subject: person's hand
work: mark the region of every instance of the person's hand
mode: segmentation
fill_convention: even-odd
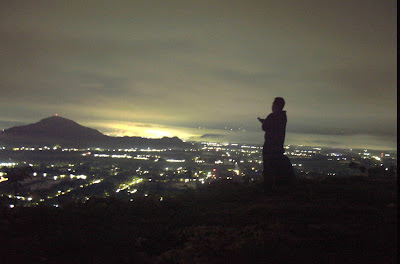
[[[259,116],[258,119],[261,123],[263,120],[263,118],[262,120]]]

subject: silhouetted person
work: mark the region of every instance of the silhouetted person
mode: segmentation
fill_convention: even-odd
[[[282,168],[284,161],[284,143],[286,126],[287,120],[286,111],[282,111],[285,104],[284,99],[280,97],[276,97],[273,102],[272,107],[272,113],[268,115],[266,119],[257,118],[262,124],[262,130],[265,131],[263,150],[263,165],[264,187],[266,193],[275,184],[275,180],[280,176],[278,174],[283,172],[279,169]]]

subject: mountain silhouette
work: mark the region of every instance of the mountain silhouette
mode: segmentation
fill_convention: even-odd
[[[53,116],[40,120],[39,122],[27,125],[14,127],[4,130],[2,134],[10,136],[18,137],[49,138],[57,138],[69,140],[75,139],[79,139],[96,138],[104,137],[104,135],[97,130],[91,128],[85,127],[79,124],[74,121],[58,116]]]
[[[115,148],[138,147],[184,148],[190,146],[177,137],[170,138],[166,137],[158,139],[151,139],[139,137],[113,137],[107,136],[95,129],[83,126],[72,120],[58,116],[52,116],[47,118],[43,119],[38,122],[26,125],[13,127],[0,132],[0,143],[12,146],[37,146],[46,144],[51,145],[59,144],[65,146],[88,147],[104,147]]]

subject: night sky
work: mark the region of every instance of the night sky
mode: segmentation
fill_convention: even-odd
[[[0,129],[36,122],[57,113],[62,116],[110,135],[125,135],[151,137],[174,136],[189,140],[263,144],[263,133],[257,117],[265,117],[270,113],[273,99],[278,96],[285,98],[288,118],[286,144],[295,144],[352,148],[397,149],[397,109],[396,69],[397,53],[397,5],[395,0],[348,0],[326,1],[316,0],[208,1],[9,1],[0,2]]]

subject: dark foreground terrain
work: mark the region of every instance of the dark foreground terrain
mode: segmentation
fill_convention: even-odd
[[[265,197],[259,183],[245,185],[228,182],[219,182],[200,190],[191,190],[172,197],[144,197],[140,200],[127,201],[110,198],[92,198],[86,203],[72,203],[61,208],[47,207],[38,207],[6,209],[4,204],[0,217],[0,263],[201,263],[397,263],[397,179],[374,179],[362,177],[349,177],[314,181],[298,180],[293,187],[281,187]]]

